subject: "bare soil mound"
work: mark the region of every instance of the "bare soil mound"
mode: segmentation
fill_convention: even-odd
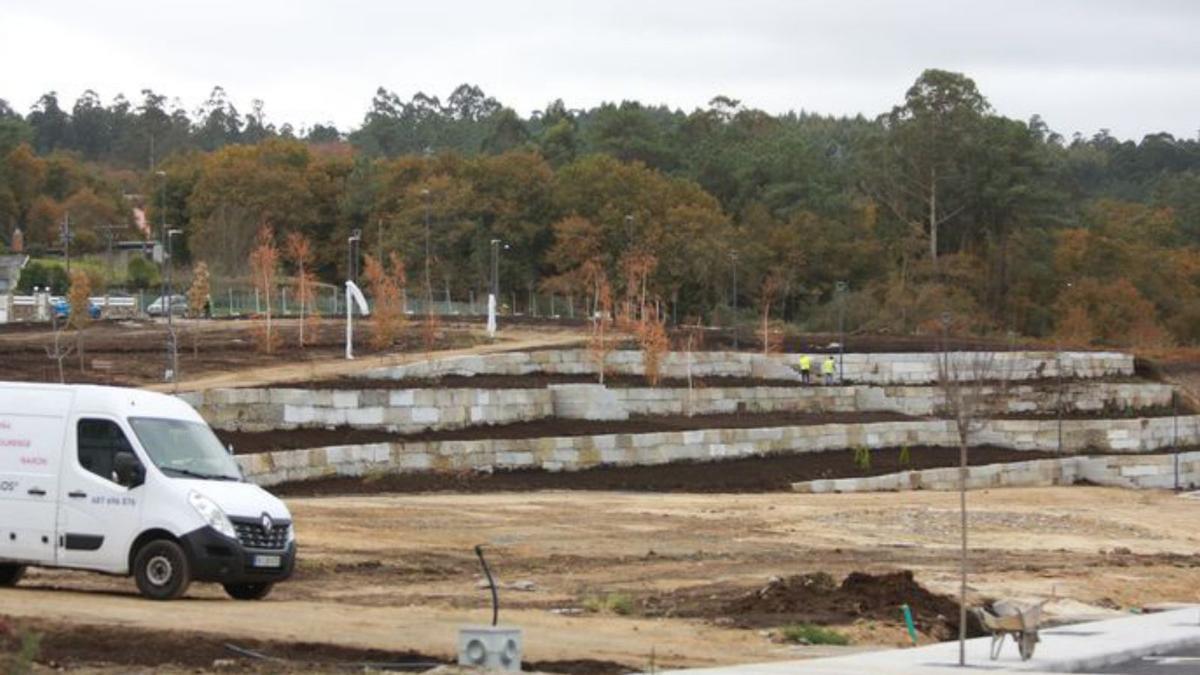
[[[633,434],[714,429],[738,429],[836,424],[910,421],[918,418],[890,412],[841,413],[806,413],[782,411],[767,413],[720,414],[688,416],[682,415],[643,416],[621,421],[598,421],[552,418],[526,422],[400,434],[386,431],[350,428],[277,430],[263,432],[215,431],[223,444],[233,444],[236,454],[252,454],[270,451],[391,442],[422,442],[503,439],[528,439],[616,434]]]
[[[40,636],[34,662],[57,670],[109,666],[165,668],[172,666],[206,671],[267,673],[290,672],[341,672],[387,670],[418,672],[451,663],[451,659],[416,652],[361,649],[319,643],[270,641],[163,630],[145,630],[115,625],[67,625],[41,621],[16,620],[0,615],[0,666],[6,665],[4,657],[19,653],[24,635]],[[617,663],[590,659],[523,663],[526,670],[569,675],[612,675],[630,672],[632,668]]]
[[[873,450],[869,467],[856,462],[853,450],[777,455],[706,462],[676,462],[660,465],[632,466],[606,466],[570,472],[550,472],[538,469],[490,472],[429,472],[361,477],[333,477],[273,486],[270,491],[280,495],[305,497],[347,494],[451,492],[475,493],[550,490],[582,490],[692,493],[754,493],[790,491],[792,482],[817,479],[870,476],[906,470],[958,466],[960,453],[956,448],[910,447],[907,460],[903,462],[899,448]],[[975,465],[1034,460],[1054,456],[1046,453],[977,446],[969,451],[969,463]]]
[[[861,618],[892,622],[902,616],[902,605],[910,607],[917,630],[940,640],[957,638],[959,611],[957,600],[933,593],[915,581],[911,570],[875,575],[858,572],[851,573],[839,585],[827,574],[822,572],[774,579],[762,588],[744,595],[725,605],[722,611],[735,619],[755,623],[781,615],[802,616],[804,622],[820,624],[849,623]],[[971,626],[969,617],[968,633],[983,634],[980,626]]]

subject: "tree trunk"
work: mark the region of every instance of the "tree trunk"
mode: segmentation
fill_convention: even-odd
[[[930,250],[931,260],[936,268],[938,253],[938,234],[937,209],[936,169],[930,168],[929,218],[930,240]]]
[[[967,590],[968,530],[967,505],[966,501],[968,462],[966,435],[960,433],[960,459],[959,478],[961,545],[960,558],[960,582],[959,643],[959,666],[965,665],[965,644],[967,632],[967,605],[966,600]]]

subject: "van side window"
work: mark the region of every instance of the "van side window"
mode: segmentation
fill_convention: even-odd
[[[110,420],[96,419],[82,419],[78,421],[77,432],[78,457],[81,467],[107,480],[117,482],[114,466],[114,459],[117,453],[122,452],[133,453],[133,448],[118,425]]]

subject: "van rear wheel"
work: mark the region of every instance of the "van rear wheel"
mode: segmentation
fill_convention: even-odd
[[[258,583],[224,584],[224,588],[231,597],[238,600],[260,600],[265,598],[269,594],[273,587],[273,583],[263,582]]]
[[[133,572],[138,589],[145,598],[156,600],[169,600],[181,597],[186,591],[191,582],[190,569],[186,555],[181,547],[173,541],[163,539],[152,541],[141,548],[135,557]]]
[[[14,564],[0,564],[0,587],[8,587],[16,585],[23,576],[26,569],[24,565]]]

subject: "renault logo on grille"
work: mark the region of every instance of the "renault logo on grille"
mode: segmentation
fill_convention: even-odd
[[[265,533],[271,533],[274,527],[274,522],[268,514],[264,513],[261,520],[261,525]]]

